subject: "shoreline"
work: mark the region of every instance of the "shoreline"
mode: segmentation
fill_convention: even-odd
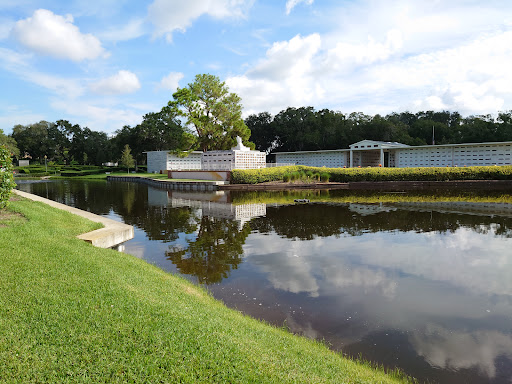
[[[326,190],[357,190],[380,191],[408,191],[446,189],[475,190],[508,190],[512,191],[512,180],[462,180],[460,181],[367,181],[340,183],[333,182],[331,183],[276,183],[244,184],[231,184],[219,186],[219,190],[245,191],[261,191],[302,190],[308,189],[313,190],[323,189]]]

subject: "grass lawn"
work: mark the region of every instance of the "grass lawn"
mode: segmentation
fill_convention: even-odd
[[[342,357],[321,344],[270,326],[229,309],[202,289],[177,276],[165,272],[133,256],[94,247],[74,237],[79,234],[97,228],[97,224],[37,202],[20,199],[10,203],[7,219],[0,222],[0,382],[175,382],[198,383],[222,382],[241,383],[391,383],[404,381]],[[23,216],[12,216],[13,211]]]

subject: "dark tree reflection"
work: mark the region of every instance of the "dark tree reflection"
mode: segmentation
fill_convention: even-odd
[[[182,248],[177,246],[171,247],[166,253],[167,258],[173,262],[177,267],[180,273],[197,276],[199,283],[211,284],[216,283],[229,276],[231,270],[236,269],[243,259],[243,246],[252,229],[247,222],[239,229],[239,222],[227,219],[202,216],[200,223],[200,228],[196,238],[192,240],[188,240],[186,248]]]

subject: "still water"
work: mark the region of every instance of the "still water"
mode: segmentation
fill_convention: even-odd
[[[19,189],[134,225],[136,238],[124,244],[127,252],[169,271],[179,273],[210,290],[214,296],[240,311],[303,335],[325,341],[331,348],[352,356],[360,356],[388,367],[398,367],[423,382],[448,383],[512,383],[512,203],[512,196],[447,195],[375,194],[349,194],[345,191],[286,193],[243,193],[166,191],[135,183],[93,181],[50,181],[34,183],[20,183]],[[308,204],[296,204],[292,200],[305,197],[312,201]]]

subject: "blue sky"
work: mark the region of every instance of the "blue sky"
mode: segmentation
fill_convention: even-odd
[[[64,119],[97,130],[111,133],[125,125],[137,125],[145,113],[158,111],[169,101],[177,87],[185,87],[198,73],[212,73],[227,83],[230,89],[241,96],[245,115],[267,111],[274,114],[288,107],[313,106],[318,109],[328,108],[346,113],[360,111],[368,114],[426,110],[457,110],[464,115],[488,113],[512,109],[512,3],[505,1],[459,1],[283,0],[165,0],[143,1],[104,0],[100,2],[88,0],[0,0],[0,129],[10,134],[13,125]]]

